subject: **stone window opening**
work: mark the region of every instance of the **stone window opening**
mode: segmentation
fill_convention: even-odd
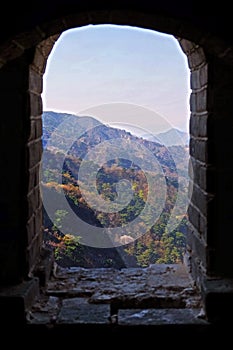
[[[7,319],[11,302],[20,299],[17,320],[23,321],[33,296],[38,292],[39,281],[43,291],[51,281],[50,287],[57,282],[51,279],[50,268],[53,264],[42,248],[42,207],[39,184],[39,171],[42,152],[41,143],[42,85],[47,59],[53,45],[63,30],[85,24],[110,22],[131,24],[174,34],[187,56],[191,73],[190,122],[190,153],[193,171],[191,178],[193,190],[190,205],[188,210],[189,224],[185,262],[188,272],[185,278],[191,276],[195,284],[201,292],[201,301],[204,307],[204,316],[211,322],[224,318],[230,319],[232,307],[232,238],[228,236],[232,226],[229,195],[232,191],[232,171],[228,166],[231,149],[231,129],[232,101],[231,97],[233,74],[230,44],[199,28],[195,28],[181,20],[177,27],[177,17],[172,20],[158,16],[140,13],[94,11],[87,14],[65,16],[64,18],[46,23],[40,23],[35,29],[4,42],[2,47],[0,78],[3,83],[4,98],[2,104],[3,113],[2,118],[5,128],[11,130],[13,119],[15,128],[12,135],[12,147],[16,161],[14,165],[9,164],[8,170],[16,175],[9,188],[3,188],[1,202],[4,235],[1,239],[1,260],[3,264],[1,271],[1,283],[4,287],[1,292],[2,310]],[[62,272],[56,271],[53,277],[60,279],[55,292],[60,288],[60,296],[65,297],[59,320],[67,324],[66,314],[72,320],[71,310],[83,301],[83,311],[87,305],[81,291],[72,289],[76,284],[69,288],[72,298],[66,298],[63,287],[67,276],[62,276]],[[57,295],[51,293],[49,303],[45,292],[45,313],[43,322],[40,318],[38,323],[54,323],[53,313],[57,305]],[[119,300],[114,300],[106,313],[116,317],[116,310],[125,310],[124,297],[119,306]],[[161,267],[165,274],[169,271],[176,275],[176,267],[171,266]],[[131,311],[143,296],[139,295],[130,305]],[[29,322],[33,323],[33,318],[38,311],[41,316],[40,304],[38,310],[34,309]],[[5,164],[12,153],[10,151],[1,158]],[[105,312],[106,302],[102,311],[92,311],[100,313],[100,319]],[[132,318],[129,313],[124,315],[124,322]],[[168,297],[166,307],[175,300]],[[148,313],[143,311],[140,315],[135,314],[137,319]],[[165,300],[152,297],[159,303]],[[87,303],[95,308],[98,303]],[[178,323],[177,313],[173,323]],[[156,315],[152,312],[152,319],[156,320]],[[184,322],[190,325],[190,318]],[[162,309],[156,314],[161,316]],[[9,200],[14,196],[15,202]],[[66,282],[72,283],[72,275],[70,280]],[[157,273],[163,275],[162,270]],[[85,289],[89,294],[91,290]],[[85,280],[85,275],[80,279]]]
[[[92,35],[94,35],[95,40],[98,43],[98,38],[96,38],[96,35],[99,34],[99,39],[101,35],[108,35],[104,46],[108,47],[104,53],[104,56],[111,56],[108,46],[111,44],[109,43],[109,36],[113,36],[111,43],[116,39],[114,52],[117,50],[116,56],[120,50],[119,56],[117,58],[110,58],[111,61],[111,69],[113,65],[118,73],[119,78],[117,79],[115,78],[114,74],[112,78],[108,79],[108,72],[110,74],[108,66],[110,64],[109,59],[102,59],[107,67],[103,69],[100,64],[100,70],[102,68],[101,80],[98,80],[98,76],[101,76],[99,71],[97,76],[97,80],[100,84],[100,90],[103,89],[102,85],[104,81],[107,85],[112,85],[114,93],[109,96],[114,96],[117,102],[119,99],[115,85],[119,84],[119,80],[122,79],[122,73],[119,72],[126,70],[127,62],[126,67],[120,62],[119,66],[117,64],[118,59],[121,61],[123,55],[128,55],[126,61],[136,61],[135,68],[131,67],[131,71],[128,73],[130,75],[127,78],[125,83],[129,85],[129,90],[133,88],[132,84],[128,80],[132,80],[136,73],[136,82],[139,78],[137,78],[138,70],[141,70],[140,77],[142,75],[143,69],[147,65],[144,61],[146,61],[144,57],[149,56],[147,52],[148,49],[152,56],[150,48],[150,44],[155,46],[155,52],[152,54],[156,56],[157,53],[160,56],[162,54],[168,57],[168,62],[165,63],[168,71],[171,72],[171,67],[175,67],[172,69],[176,75],[176,78],[178,80],[176,71],[181,70],[184,77],[182,77],[179,82],[180,86],[183,85],[183,88],[185,91],[182,97],[184,99],[184,96],[188,95],[189,91],[188,90],[189,81],[189,68],[188,68],[187,62],[181,61],[184,60],[182,51],[180,50],[178,42],[175,38],[163,36],[159,33],[154,37],[152,36],[154,32],[153,31],[141,31],[140,33],[138,28],[129,27],[125,29],[123,26],[118,28],[118,26],[97,26],[94,33],[92,26],[84,27],[84,30],[79,30],[71,31],[70,34],[65,32],[65,36],[62,39],[58,38],[56,42],[58,52],[61,52],[62,57],[65,52],[67,59],[69,59],[68,55],[74,55],[75,58],[77,54],[72,51],[72,53],[69,51],[69,43],[72,37],[76,46],[78,45],[78,37],[80,41],[81,62],[79,63],[80,57],[77,57],[77,60],[73,62],[74,59],[71,58],[70,66],[81,64],[82,69],[80,77],[78,73],[76,79],[78,82],[80,79],[82,81],[86,79],[83,73],[83,62],[85,57],[85,53],[82,53],[85,48],[82,50],[82,43],[84,40],[86,35],[87,46],[91,47],[98,44],[91,42],[94,40]],[[132,136],[135,129],[136,130],[136,134],[150,132],[150,136],[153,142],[153,136],[155,139],[154,141],[157,141],[162,145],[164,141],[164,148],[156,152],[159,154],[159,158],[152,159],[152,154],[148,152],[145,153],[143,147],[145,147],[143,143],[142,149],[141,151],[145,160],[148,156],[151,162],[160,162],[160,153],[164,151],[168,153],[168,158],[171,158],[172,165],[174,163],[177,172],[177,164],[180,166],[180,159],[177,158],[177,152],[174,146],[174,154],[173,154],[173,149],[168,147],[171,146],[171,142],[162,139],[161,140],[156,139],[157,134],[154,135],[156,131],[158,134],[159,130],[169,130],[169,127],[175,133],[175,123],[179,123],[179,128],[186,129],[188,124],[189,112],[188,111],[188,100],[183,103],[183,106],[178,106],[178,112],[176,114],[184,115],[183,119],[180,118],[180,121],[173,120],[171,116],[169,120],[163,117],[165,113],[158,113],[148,108],[140,107],[145,103],[143,97],[140,98],[140,92],[137,99],[132,100],[132,96],[130,101],[130,103],[124,103],[125,97],[121,91],[120,95],[123,102],[114,103],[114,100],[107,98],[107,100],[102,103],[102,105],[99,104],[96,107],[87,108],[84,112],[72,112],[79,116],[85,115],[93,116],[91,118],[99,118],[100,119],[103,114],[103,118],[107,118],[105,116],[107,114],[109,119],[106,121],[104,120],[105,125],[111,126],[111,117],[113,119],[115,127],[124,130],[125,127],[127,132],[128,130],[127,128],[133,127],[131,132]],[[47,153],[50,154],[49,151],[46,153],[46,148],[48,146],[50,149],[55,148],[59,148],[59,145],[57,144],[56,133],[64,135],[64,139],[74,137],[74,143],[77,137],[79,138],[83,136],[84,131],[80,132],[81,128],[84,127],[85,130],[85,125],[82,125],[82,121],[77,118],[77,121],[73,118],[71,123],[68,120],[66,124],[65,120],[71,118],[69,110],[75,107],[69,107],[68,104],[66,108],[64,106],[60,112],[53,112],[58,110],[60,106],[58,101],[58,106],[54,105],[54,108],[46,106],[46,103],[43,104],[46,106],[44,109],[44,133],[45,133],[45,140],[43,141],[45,149],[42,157],[42,163],[53,163],[51,159],[47,159]],[[167,188],[164,191],[163,195],[157,196],[160,197],[153,201],[155,202],[164,200],[164,212],[160,211],[159,214],[165,214],[166,211],[171,210],[172,219],[171,218],[167,220],[169,221],[170,227],[166,226],[170,233],[173,230],[180,231],[176,228],[180,224],[181,216],[180,214],[183,213],[182,217],[185,217],[188,205],[188,197],[186,193],[179,195],[179,192],[185,187],[185,191],[187,192],[188,182],[186,178],[188,178],[188,138],[184,140],[179,137],[179,133],[173,143],[184,146],[184,154],[182,158],[183,165],[183,171],[180,171],[178,179],[176,184],[174,184],[174,189],[176,188],[176,203],[174,204],[173,198],[165,198],[165,192],[169,190]],[[48,233],[47,242],[50,242],[51,233],[51,226],[54,227],[54,223],[59,220],[59,226],[61,231],[72,235],[72,232],[75,232],[76,227],[78,227],[85,232],[85,227],[82,227],[82,221],[79,226],[79,221],[77,221],[77,225],[70,225],[72,215],[70,216],[70,219],[68,214],[70,207],[62,205],[66,199],[60,198],[61,205],[58,205],[59,202],[59,198],[56,200],[53,198],[53,201],[56,202],[57,207],[48,201],[49,194],[46,193],[44,197],[44,207],[47,207],[49,214],[46,212],[46,209],[44,211],[46,223],[44,224]],[[101,255],[103,259],[106,257],[107,262],[101,264],[101,261],[98,261],[96,263],[102,267],[108,266],[117,266],[117,269],[119,266],[125,267],[130,267],[138,265],[145,266],[149,264],[146,262],[148,259],[151,263],[152,258],[146,258],[140,263],[140,259],[135,259],[136,253],[132,254],[132,250],[136,250],[132,243],[128,249],[131,249],[131,252],[123,254],[124,251],[121,251],[117,243],[116,255],[107,249],[104,249],[105,251],[102,255],[101,251],[97,252],[100,256],[99,260],[101,260]],[[73,92],[68,89],[63,87],[69,85],[67,78],[59,78],[59,70],[56,63],[56,48],[53,48],[54,58],[49,63],[50,73],[48,76],[51,77],[51,81],[56,77],[58,88],[57,90],[52,87],[53,85],[47,77],[48,81],[46,85],[48,84],[49,88],[46,89],[48,95],[47,99],[52,101],[52,104],[55,99],[54,97],[51,98],[51,90],[55,90],[59,96],[64,95],[64,100],[66,100],[68,94],[71,106],[74,105],[74,103],[69,95],[69,91],[71,95]],[[55,176],[55,180],[53,180],[53,175],[48,165],[42,166],[42,172],[41,178],[47,188],[47,182],[49,186],[58,182],[62,189],[63,183],[59,183],[64,180],[66,185],[76,185],[79,177],[79,181],[81,181],[81,175],[75,174],[75,179],[73,179],[72,166],[69,168],[69,164],[65,165],[67,167],[65,179]],[[77,86],[77,89],[74,86],[73,89],[75,92],[76,97],[73,97],[73,99],[82,100],[83,98],[84,102],[81,101],[77,103],[78,106],[87,104],[85,98],[88,99],[88,104],[93,105],[93,101],[97,99],[95,97],[96,92],[93,90],[92,85],[90,84],[90,91],[86,88],[85,82],[82,84],[80,83],[81,88],[79,91]],[[162,86],[157,88],[162,91],[167,88],[168,101],[165,102],[161,102],[163,106],[167,102],[167,104],[169,106],[175,100],[179,99],[181,94],[178,96],[173,96],[173,89],[166,86],[173,86],[174,77],[169,75],[169,78],[165,76],[162,76],[164,83],[161,81]],[[87,81],[94,80],[95,86],[97,83],[95,79],[88,74],[89,70],[93,70],[94,77],[97,72],[96,66],[98,67],[98,61],[100,61],[102,50],[93,49],[91,50],[89,49],[89,57],[92,57],[92,61],[96,55],[97,63],[93,66],[90,64],[90,67],[85,65],[86,69],[87,69],[86,78]],[[125,45],[127,44],[119,45],[119,38],[116,36],[118,31],[118,36],[120,35],[120,31],[125,31],[126,36],[130,36],[132,40],[138,43],[131,46],[135,50],[133,55],[130,52],[126,54]],[[162,253],[158,254],[158,257],[153,259],[159,259],[159,256],[161,261],[160,263],[167,259],[167,263],[174,263],[176,258],[181,263],[183,256],[181,249],[184,249],[184,244],[182,239],[182,243],[180,245],[177,244],[178,251],[173,254],[174,255],[173,261],[169,261],[169,258],[162,258]],[[126,229],[125,232],[119,243],[127,243],[125,240],[129,241],[133,240],[131,236],[129,236],[131,232],[135,232],[140,225],[146,226],[145,220],[139,219],[138,223],[132,229]],[[133,143],[132,139],[122,144],[123,152],[120,152],[126,156],[131,157],[128,150],[126,155],[125,149],[131,147],[132,148],[132,155],[136,150],[134,145],[131,146],[129,142]],[[54,124],[57,125],[57,130],[52,130],[50,137],[53,137],[54,141],[53,140],[48,143],[46,147],[47,138],[49,137],[47,135],[50,132],[46,128],[53,129],[54,126],[49,125],[54,123],[53,120],[58,119],[58,122]],[[108,219],[106,215],[102,214],[103,218],[97,214],[92,214],[95,215],[97,221],[102,224],[101,219],[105,228],[106,222]],[[122,220],[113,215],[111,216],[111,224],[114,219],[117,222],[117,226],[124,226],[121,231],[124,232],[125,227]],[[90,256],[90,260],[95,253],[94,249],[89,254],[88,250],[85,251],[85,239],[82,245],[83,254],[81,251],[82,257],[85,253]],[[162,74],[155,63],[151,67],[151,75]],[[138,54],[137,49],[141,41],[142,45],[144,44],[145,52],[141,54]],[[84,210],[81,203],[85,203],[85,197],[80,198],[79,211],[81,212],[75,215],[80,215],[82,210]],[[97,208],[91,197],[91,199],[89,197],[86,200],[90,200],[90,206],[94,205],[94,213],[102,210]],[[152,184],[152,181],[149,182],[150,187],[155,186],[158,188],[168,185],[166,183]],[[66,263],[66,257],[63,256],[63,266],[64,264],[72,265],[72,257],[68,258]],[[156,84],[152,81],[155,91],[155,96],[153,95],[153,99],[158,100],[157,94],[163,95],[160,91],[156,92]],[[143,185],[139,185],[142,193],[141,196],[145,201],[147,200]],[[142,161],[139,159],[140,166],[143,172],[143,167],[148,168],[148,160],[146,160],[144,165]],[[147,231],[151,231],[149,226],[158,220],[158,217],[150,221],[146,228]],[[144,70],[145,77],[144,79],[146,81],[148,80],[148,68]],[[77,125],[77,130],[74,132],[69,129],[76,128],[74,125],[75,122],[81,123],[81,125]],[[170,178],[168,172],[161,174],[162,177],[164,175],[168,182]],[[59,255],[59,249],[57,248],[55,249],[56,255],[59,255],[59,262],[62,260],[61,254]],[[147,90],[145,93],[150,97],[150,89],[148,89],[147,84],[145,84],[145,90]],[[143,233],[137,234],[136,239],[140,239],[146,232],[144,229]],[[101,165],[104,164],[106,156],[104,155],[105,152],[103,151],[103,159],[100,160]],[[168,209],[168,203],[170,200],[174,206],[172,209]],[[171,63],[172,60],[170,57],[174,53],[174,60],[178,62],[176,64]],[[99,248],[99,247],[95,247],[95,242],[90,242],[90,248]],[[74,266],[82,266],[82,262],[79,263],[74,260]],[[167,112],[165,108],[166,113],[169,115],[169,111],[172,115],[171,107],[167,107]],[[108,148],[108,158],[110,157],[111,145],[107,145]],[[101,103],[103,101],[103,96],[100,94],[100,97],[97,91]],[[56,210],[57,215],[51,212],[52,207]],[[86,216],[91,216],[91,211],[90,212],[86,210]],[[170,50],[170,55],[164,53],[164,50]],[[130,175],[127,173],[127,180],[129,177],[130,181],[136,181],[131,179]],[[64,76],[69,78],[70,70],[67,70],[67,75]],[[143,115],[143,121],[138,118],[138,115]],[[98,228],[96,228],[96,233],[94,232],[91,234],[98,235]],[[92,170],[86,169],[87,174],[94,171]],[[102,48],[103,36],[100,42],[100,47]],[[93,129],[103,125],[93,125]],[[128,138],[127,133],[120,137]],[[126,116],[129,115],[129,120],[126,117],[121,118],[121,115]],[[121,234],[120,229],[119,232],[115,233],[115,236]],[[83,91],[86,91],[87,97],[83,95]],[[162,231],[159,227],[153,230]],[[80,186],[80,192],[83,190],[83,186]],[[44,188],[42,187],[42,197],[43,197]],[[141,86],[139,86],[139,91],[143,90]],[[149,59],[149,62],[153,61],[152,57]],[[108,96],[108,91],[105,92],[104,99],[106,94]],[[118,144],[114,146],[120,147],[118,139]],[[126,90],[125,93],[126,95],[130,93]],[[81,147],[76,144],[76,149]],[[67,47],[68,52],[66,52],[64,48]],[[156,215],[153,213],[144,215]],[[180,226],[182,231],[184,224]],[[133,157],[132,159],[137,159],[137,156]],[[59,163],[60,166],[63,166],[62,162]],[[180,181],[186,181],[185,184],[182,183]],[[97,190],[103,192],[102,188]],[[149,130],[148,125],[151,125],[151,128]],[[94,191],[93,196],[97,197]],[[162,46],[164,41],[164,48],[159,46]],[[62,124],[57,124],[62,120]],[[63,227],[65,224],[66,228],[63,230]],[[158,102],[158,108],[161,108]],[[151,123],[153,122],[153,131]],[[91,125],[88,125],[90,131]],[[95,158],[100,156],[96,154]],[[113,154],[113,160],[116,154]],[[117,173],[118,177],[122,175]],[[58,214],[58,208],[61,208]],[[119,259],[117,259],[117,254],[119,255]],[[66,170],[61,169],[61,172]],[[69,191],[65,188],[64,191]],[[110,231],[113,226],[110,226]],[[172,179],[170,181],[172,186]],[[93,222],[90,224],[94,226]],[[105,242],[111,244],[110,240],[109,242]],[[114,259],[117,261],[113,263]],[[111,101],[108,103],[108,99]],[[69,150],[66,150],[69,154]],[[47,175],[48,171],[50,175]],[[48,193],[50,189],[47,189]],[[50,226],[50,230],[47,227]],[[146,244],[148,249],[148,243]],[[94,132],[93,139],[95,136]],[[80,150],[81,153],[84,151]],[[119,210],[115,209],[116,212]],[[45,71],[46,76],[47,71]],[[111,166],[110,166],[110,171],[111,171]],[[67,129],[67,132],[64,129]],[[77,151],[74,152],[77,154]],[[63,160],[66,161],[66,158]],[[140,176],[140,173],[137,175]],[[79,193],[76,194],[79,196]],[[154,208],[156,205],[153,205]],[[160,236],[160,233],[157,236]],[[132,256],[132,259],[129,258]],[[117,122],[115,120],[117,118]]]
[[[106,314],[108,314],[108,323],[127,324],[141,321],[146,323],[152,318],[155,324],[170,322],[175,323],[184,322],[200,324],[204,322],[203,310],[199,291],[193,279],[188,274],[190,267],[188,253],[184,257],[184,264],[157,264],[144,268],[123,268],[118,271],[110,268],[93,268],[89,269],[72,267],[68,269],[63,269],[57,264],[53,265],[52,274],[49,279],[44,277],[46,268],[41,267],[36,270],[44,272],[38,274],[42,279],[48,295],[45,300],[35,305],[31,317],[31,323],[43,322],[43,317],[40,308],[44,308],[44,302],[48,311],[46,322],[53,318],[62,323],[69,322],[73,323],[92,322],[89,315],[89,321],[83,314],[78,320],[76,313],[72,311],[80,308],[80,302],[84,309],[89,308],[94,321],[96,312],[102,321],[95,322],[106,322]],[[46,61],[59,34],[47,39],[37,46],[34,61],[31,67],[31,72],[40,71],[41,77],[45,71]],[[201,50],[198,46],[178,38],[179,43],[187,55],[199,57]],[[204,68],[205,62],[198,58],[190,71]]]

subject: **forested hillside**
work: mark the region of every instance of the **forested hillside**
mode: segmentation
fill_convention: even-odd
[[[188,145],[179,145],[169,146],[137,137],[124,130],[113,128],[98,122],[92,117],[90,127],[81,132],[75,130],[83,130],[82,117],[73,116],[75,122],[68,123],[68,130],[64,130],[70,115],[52,112],[43,112],[43,164],[41,176],[41,183],[43,202],[48,203],[44,207],[44,242],[50,249],[54,249],[56,261],[63,266],[104,267],[119,267],[138,266],[145,267],[153,263],[176,263],[182,261],[186,242],[186,209],[188,185],[187,165],[188,161]],[[84,237],[85,225],[89,225],[93,234],[99,239],[100,230],[116,232],[109,246],[98,244],[86,244]],[[78,225],[74,225],[70,215],[71,210],[80,220]],[[107,205],[108,210],[103,210],[97,205],[102,202]],[[133,143],[134,147],[129,156],[126,150]],[[122,141],[122,153],[116,146]],[[143,153],[145,148],[150,155],[148,159]],[[109,143],[112,147],[109,155]],[[64,207],[64,195],[67,203]],[[93,155],[88,159],[88,153]],[[95,173],[95,179],[90,178]],[[51,138],[56,141],[50,143]],[[129,192],[131,196],[128,202]]]

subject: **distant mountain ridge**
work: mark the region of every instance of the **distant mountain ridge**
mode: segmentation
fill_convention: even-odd
[[[157,134],[152,135],[150,134],[144,134],[142,137],[150,141],[155,141],[168,147],[171,146],[175,146],[179,145],[184,146],[188,146],[189,144],[189,135],[187,132],[180,130],[176,128],[172,128],[168,130]]]
[[[176,128],[172,128],[165,132],[160,133],[156,135],[157,139],[162,142],[167,146],[180,145],[184,145],[184,146],[188,145],[189,141],[189,134]]]
[[[98,145],[102,144],[106,141],[112,142],[116,139],[122,139],[125,146],[129,142],[134,144],[134,151],[130,151],[130,143],[128,148],[124,152],[134,152],[134,156],[141,157],[140,152],[140,147],[142,146],[148,149],[155,157],[162,167],[164,166],[167,170],[165,173],[169,173],[174,171],[176,167],[183,168],[188,156],[188,146],[180,139],[186,137],[186,133],[176,131],[176,129],[172,129],[164,133],[160,133],[151,141],[145,138],[139,137],[132,134],[126,130],[108,126],[91,117],[78,116],[66,113],[61,113],[48,111],[43,113],[43,148],[53,152],[58,151],[68,155],[74,156],[78,159],[82,159],[90,150]],[[96,157],[102,159],[103,153],[107,154],[108,150],[102,148],[102,152]],[[116,152],[113,146],[112,153],[112,159],[119,157]],[[144,163],[150,170],[150,160],[144,159]],[[52,135],[54,142],[47,144]],[[82,126],[87,119],[87,128]],[[137,143],[139,146],[137,151]],[[129,159],[131,158],[129,153]]]
[[[155,134],[145,134],[141,136],[144,140],[163,145],[167,147],[179,145],[184,146],[189,146],[189,135],[188,133],[177,128],[171,128],[169,130]],[[65,122],[68,117],[73,117],[77,118],[77,122],[81,121],[83,117],[67,113],[63,113],[51,111],[45,111],[43,114],[43,146],[47,145],[46,144],[48,139],[51,135],[61,123]],[[106,125],[102,123],[98,120],[92,117],[87,117],[92,119],[98,127],[98,132],[100,139],[99,141],[103,141],[103,139],[109,139],[109,137],[117,137],[122,138],[129,137],[138,139],[138,137],[127,131],[123,129],[114,128]],[[69,126],[72,128],[72,125]]]

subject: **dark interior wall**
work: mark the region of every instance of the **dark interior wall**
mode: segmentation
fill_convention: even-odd
[[[208,124],[209,148],[209,161],[215,170],[213,176],[209,177],[209,187],[211,187],[211,191],[215,194],[214,199],[209,206],[209,212],[211,228],[208,238],[209,242],[214,248],[209,260],[210,268],[217,275],[229,277],[233,277],[233,256],[232,252],[233,246],[233,181],[233,172],[232,167],[233,153],[232,149],[233,121],[233,67],[225,64],[218,58],[213,58],[210,63],[209,67],[210,71],[210,79],[209,84],[212,91],[212,95],[209,102],[211,117]]]
[[[190,212],[192,225],[189,237],[190,252],[195,278],[204,271],[208,275],[226,277],[233,277],[233,260],[231,252],[232,242],[232,209],[231,200],[233,192],[231,181],[232,175],[228,161],[232,158],[232,148],[230,144],[232,125],[232,65],[233,59],[232,40],[229,29],[230,23],[220,11],[206,15],[199,12],[194,3],[166,1],[154,2],[148,1],[138,2],[120,1],[106,5],[102,1],[89,2],[67,1],[41,1],[37,3],[29,4],[22,2],[14,7],[7,5],[0,13],[0,84],[2,100],[1,144],[1,178],[3,186],[1,202],[1,234],[0,238],[1,268],[1,283],[16,282],[28,275],[33,269],[40,253],[41,235],[41,204],[39,196],[39,181],[38,177],[41,152],[41,121],[42,103],[40,95],[42,88],[42,78],[51,45],[36,47],[44,40],[69,28],[88,24],[109,23],[133,25],[154,29],[196,43],[198,54],[193,54],[190,48],[189,63],[193,73],[191,82],[193,91],[190,101],[191,113],[191,121],[190,130],[192,138],[191,152],[195,165],[196,178],[192,201],[193,206]],[[204,49],[203,58],[198,45]]]
[[[26,138],[27,129],[29,122],[22,116],[26,116],[27,100],[26,92],[28,87],[28,67],[23,57],[20,57],[10,63],[0,70],[0,82],[4,81],[0,88],[1,96],[1,119],[0,138],[1,142],[0,155],[1,183],[0,212],[0,230],[1,234],[0,239],[0,278],[4,281],[9,280],[9,281],[21,279],[25,266],[25,259],[24,254],[26,222],[24,220],[27,209],[24,197],[24,190],[27,180],[25,177],[26,174],[24,170],[25,160],[25,152],[24,145]]]
[[[228,6],[223,2],[215,6],[212,2],[210,9],[200,9],[197,2],[193,1],[175,1],[170,0],[162,1],[125,1],[121,0],[116,2],[102,1],[52,0],[48,1],[42,0],[29,4],[24,0],[12,6],[12,3],[6,3],[0,14],[0,42],[4,43],[8,40],[15,39],[18,33],[34,31],[34,40],[47,35],[53,23],[53,29],[57,26],[58,33],[61,26],[59,18],[63,18],[63,25],[69,24],[71,18],[79,15],[79,23],[98,23],[108,22],[123,24],[131,24],[135,23],[135,18],[140,16],[142,26],[150,27],[152,23],[160,31],[178,36],[182,33],[183,37],[194,42],[201,40],[200,44],[204,46],[209,46],[212,52],[220,52],[222,45],[231,46],[232,42],[230,14]],[[14,41],[12,48],[17,45]],[[20,43],[23,45],[26,41]],[[18,49],[20,52],[20,45]],[[30,35],[26,38],[29,39]]]

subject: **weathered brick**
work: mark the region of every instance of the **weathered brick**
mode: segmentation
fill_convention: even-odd
[[[37,47],[35,51],[34,60],[32,65],[32,69],[39,73],[40,74],[44,74],[46,67],[47,61],[47,57],[44,57],[44,56],[41,51],[40,51]]]
[[[189,220],[196,229],[197,230],[199,230],[200,222],[200,213],[198,209],[191,204],[190,204],[188,208],[188,212]]]
[[[198,90],[197,92],[192,92],[190,96],[190,108],[191,112],[196,113],[200,113],[207,112],[207,88],[203,88],[202,90]]]
[[[191,72],[191,81],[190,79],[191,85],[191,89],[193,90],[197,90],[201,88],[200,73],[200,69],[196,69]]]
[[[195,137],[207,137],[207,127],[208,117],[208,113],[203,114],[199,115],[196,113],[192,113],[190,119],[190,134]]]
[[[29,168],[28,181],[28,193],[31,192],[35,185],[35,176],[36,168],[34,167],[30,169]]]
[[[205,138],[197,138],[191,137],[190,140],[190,155],[202,162],[208,163],[208,140]]]
[[[32,241],[35,235],[36,230],[35,229],[35,215],[33,214],[28,221],[26,226],[27,232],[27,243],[29,246]]]
[[[27,147],[28,161],[29,168],[33,168],[35,166],[40,162],[42,154],[42,144],[41,139],[37,139],[37,140],[33,142],[33,141],[29,143]]]
[[[199,208],[201,213],[205,216],[207,216],[208,211],[208,207],[211,203],[214,197],[213,194],[207,193],[201,189],[198,185],[194,185],[193,188],[191,201],[195,206]]]
[[[40,51],[44,58],[48,58],[49,55],[54,45],[55,41],[54,42],[54,37],[49,38],[43,41],[37,46],[38,50],[40,50]]]
[[[29,96],[30,110],[30,114],[31,116],[35,116],[42,115],[43,111],[42,103],[42,99],[40,95],[32,93],[30,93]]]
[[[35,212],[37,208],[36,196],[36,192],[33,190],[27,195],[28,211],[28,218],[32,218],[31,217]]]
[[[196,50],[191,53],[190,54],[188,57],[189,65],[191,69],[196,68],[201,65],[203,65],[206,61],[205,55],[203,49],[200,47],[199,46]]]
[[[42,117],[38,117],[35,122],[36,122],[36,139],[40,138],[42,136],[43,132],[43,128]]]
[[[203,88],[202,90],[198,91],[197,95],[196,96],[196,112],[203,112],[207,111],[207,88]]]
[[[31,271],[34,269],[35,265],[37,262],[39,258],[40,254],[41,244],[41,240],[40,235],[38,235],[36,234],[34,238],[31,242],[29,246],[27,248],[27,259],[30,272]]]
[[[29,91],[32,92],[39,94],[42,93],[42,86],[43,82],[42,79],[42,75],[38,73],[38,72],[31,68],[30,70],[29,77]]]
[[[207,224],[208,222],[206,217],[200,213],[199,216],[199,232],[201,236],[202,236],[206,243],[207,242],[208,244],[207,239],[207,233],[211,234],[211,232],[208,232],[207,227],[208,227]]]
[[[190,247],[192,251],[192,255],[195,257],[198,257],[199,261],[200,259],[202,263],[205,268],[206,268],[207,264],[206,253],[206,244],[203,239],[202,239],[197,236],[197,232],[191,224],[189,224],[187,228],[187,242]]]
[[[189,55],[193,51],[197,48],[197,45],[194,43],[188,40],[184,39],[180,39],[179,42],[181,47],[185,54]]]
[[[191,112],[194,112],[194,114],[197,110],[196,105],[197,93],[193,92],[192,92],[190,96],[190,101],[189,99],[190,107]]]
[[[43,208],[39,207],[38,208],[35,212],[35,230],[36,234],[41,234],[42,230],[43,220],[42,213],[42,209]]]
[[[201,87],[203,87],[207,85],[208,81],[208,64],[206,64],[200,68],[200,83]]]
[[[30,132],[29,136],[28,141],[32,141],[32,140],[36,139],[36,122],[34,120],[30,120]]]

